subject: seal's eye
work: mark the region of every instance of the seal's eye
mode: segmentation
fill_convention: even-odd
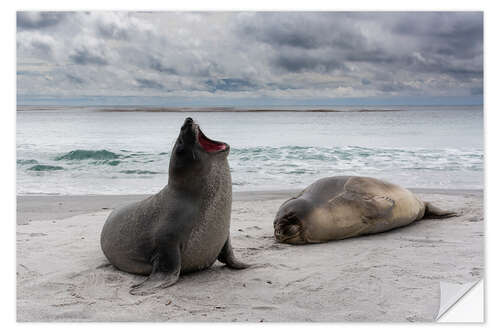
[[[290,212],[279,218],[275,219],[274,223],[274,227],[275,231],[274,233],[277,240],[281,242],[285,242],[300,236],[301,230],[302,230],[301,223],[297,216],[296,216],[294,212]]]
[[[183,145],[182,141],[179,141],[177,146],[176,149],[176,153],[179,154],[183,153],[185,149],[184,147],[184,143]]]

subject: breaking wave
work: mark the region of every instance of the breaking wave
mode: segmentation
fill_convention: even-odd
[[[28,170],[33,171],[49,171],[64,170],[64,168],[59,166],[45,165],[38,164],[29,168]]]
[[[55,160],[84,160],[88,159],[99,160],[107,160],[116,159],[120,157],[121,155],[112,152],[107,150],[82,150],[74,150],[62,155],[57,157]]]
[[[407,149],[385,148],[372,148],[356,146],[333,147],[291,146],[272,147],[264,146],[239,148],[233,147],[228,157],[233,183],[234,191],[251,189],[300,188],[322,177],[341,175],[361,175],[385,178],[402,185],[408,184],[419,187],[437,187],[450,188],[472,184],[478,181],[474,177],[481,177],[483,169],[483,149],[453,149],[411,148]],[[73,150],[67,153],[47,154],[40,156],[33,155],[36,159],[25,158],[17,160],[18,173],[29,185],[24,185],[32,191],[40,181],[40,177],[47,177],[46,183],[55,183],[54,188],[46,188],[52,192],[64,192],[56,184],[89,184],[100,191],[115,193],[115,186],[121,186],[131,193],[148,191],[165,185],[168,180],[168,168],[170,154],[163,151],[151,152],[119,150],[119,154],[108,150]],[[71,191],[78,191],[78,186],[74,185]]]
[[[141,175],[148,174],[158,174],[161,172],[157,172],[146,170],[123,170],[119,172],[125,174],[137,174]]]

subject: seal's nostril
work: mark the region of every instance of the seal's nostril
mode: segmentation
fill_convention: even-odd
[[[182,127],[181,126],[181,130],[185,130],[187,126],[191,126],[193,123],[193,119],[191,117],[187,117],[185,120],[185,121]]]

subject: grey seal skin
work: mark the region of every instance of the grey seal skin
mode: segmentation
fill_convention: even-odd
[[[227,158],[230,148],[228,144],[208,139],[194,121],[190,118],[186,118],[171,154],[168,184],[158,193],[143,200],[114,210],[106,220],[101,233],[101,248],[110,263],[120,270],[134,274],[149,275],[142,283],[132,286],[131,294],[149,294],[173,284],[178,280],[180,274],[201,270],[210,267],[217,259],[231,268],[242,269],[249,266],[238,261],[233,254],[229,234],[232,194],[231,176]]]
[[[358,236],[377,233],[404,226],[424,218],[447,218],[459,215],[454,212],[442,210],[429,203],[422,201],[408,190],[393,184],[373,178],[352,176],[325,177],[310,185],[297,196],[289,199],[280,206],[274,221],[274,233],[276,241],[292,244],[318,243]]]

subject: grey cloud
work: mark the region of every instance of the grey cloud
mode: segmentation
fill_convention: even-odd
[[[102,23],[97,26],[97,31],[99,36],[103,38],[121,40],[127,40],[129,39],[129,35],[127,31],[113,24],[104,24]]]
[[[275,52],[271,61],[277,68],[295,72],[311,70],[319,72],[336,69],[345,70],[349,67],[348,63],[365,63],[373,66],[384,67],[391,71],[402,70],[410,72],[443,73],[458,79],[472,79],[482,76],[482,64],[474,68],[471,63],[460,63],[457,68],[453,63],[482,56],[482,40],[483,26],[481,13],[375,13],[313,13],[259,13],[243,20],[237,30],[242,37],[270,45]],[[364,31],[359,27],[375,22],[389,41],[392,34],[404,39],[391,45],[380,43],[370,39],[366,32],[369,26]],[[308,50],[319,50],[332,55],[329,59],[325,57],[315,57],[308,54],[289,54],[292,48]],[[411,53],[420,53],[426,62],[416,60]]]
[[[219,77],[222,75],[226,74],[224,68],[224,64],[217,62],[216,59],[212,60],[202,62],[196,62],[191,63],[189,70],[189,74],[200,77]]]
[[[247,96],[303,94],[309,96],[347,97],[348,94],[374,96],[380,95],[465,94],[473,95],[482,93],[483,65],[483,13],[385,12],[345,13],[337,12],[193,13],[153,12],[148,14],[133,12],[117,12],[73,13],[75,19],[67,20],[69,13],[31,12],[19,12],[18,17],[18,64],[40,62],[46,73],[54,70],[63,83],[57,89],[67,94],[75,93],[146,94],[148,88],[161,95],[188,94],[192,93],[201,96]],[[19,65],[19,88],[30,87],[31,91],[55,91],[54,84],[50,87],[30,79],[23,73],[37,67],[29,65]]]
[[[400,61],[398,65],[402,68],[406,67],[416,73],[444,74],[452,77],[458,80],[463,80],[468,81],[483,77],[483,69],[482,63],[476,65],[471,62],[460,62],[454,61],[448,58],[444,58],[440,56],[431,55],[427,55],[428,57],[425,61],[421,61],[412,57],[408,57]]]
[[[45,42],[41,41],[33,41],[31,44],[31,45],[34,49],[38,51],[39,54],[43,57],[51,57],[52,55],[52,46],[49,44]]]
[[[69,13],[59,12],[28,12],[22,11],[17,13],[16,17],[17,19],[17,27],[20,31],[24,29],[31,30],[40,29],[56,25],[66,18]]]
[[[381,49],[367,49],[363,50],[360,50],[349,53],[345,56],[345,61],[356,62],[365,62],[375,64],[379,64],[383,63],[388,64],[395,63],[401,59],[397,56],[391,54]]]
[[[245,91],[250,90],[256,87],[257,85],[253,83],[246,79],[234,78],[223,78],[225,79],[208,80],[205,82],[209,89],[209,90],[214,91],[220,90],[225,91]]]
[[[43,76],[45,75],[41,73],[36,71],[17,71],[16,74],[18,76],[24,75],[25,76]]]
[[[410,91],[414,90],[414,88],[403,83],[399,82],[393,82],[389,83],[385,83],[380,85],[380,90],[384,92],[395,92],[406,91]]]
[[[135,80],[139,86],[140,88],[147,89],[155,89],[160,90],[165,88],[164,85],[158,82],[153,80],[147,79],[136,78]]]
[[[482,79],[483,77],[483,70],[481,69],[466,69],[459,67],[448,67],[445,65],[443,65],[441,72],[449,75],[452,76],[457,79],[466,80],[468,81],[474,79]]]
[[[480,87],[473,87],[470,89],[471,95],[483,95],[483,88],[482,86]]]
[[[267,22],[268,14],[261,14],[266,23],[262,25],[252,20],[243,24],[239,29],[240,34],[245,37],[250,37],[262,42],[273,45],[282,46],[289,46],[306,49],[315,48],[320,45],[314,35],[310,35],[310,32],[293,26],[289,26],[286,21],[281,25],[277,24],[271,20]]]
[[[269,38],[268,40],[264,39],[267,43],[273,44],[291,46],[299,48],[310,49],[319,47],[318,41],[314,38],[310,36],[302,34],[296,34],[292,31],[282,30],[273,30],[268,36],[264,36]]]
[[[150,57],[150,63],[149,67],[157,72],[175,75],[179,74],[178,73],[176,69],[171,67],[164,66],[161,61],[154,57]]]
[[[468,40],[473,43],[482,41],[483,27],[483,14],[480,12],[430,12],[426,13],[410,12],[408,13],[400,13],[394,16],[394,24],[391,25],[390,31],[402,35],[423,37],[431,39],[446,40]]]
[[[331,12],[280,13],[274,13],[257,13],[255,16],[247,18],[241,22],[237,30],[242,37],[253,39],[277,47],[291,47],[305,49],[312,49],[328,47],[339,47],[353,49],[364,43],[364,37],[355,26],[350,25],[343,13]]]
[[[297,86],[294,85],[290,83],[275,83],[271,82],[264,85],[268,88],[274,90],[286,90],[297,89]]]
[[[344,16],[340,13],[316,13],[259,13],[240,22],[236,30],[242,38],[259,42],[269,45],[274,51],[269,62],[279,69],[292,72],[314,71],[318,72],[338,70],[347,70],[345,53],[351,51],[355,55],[359,55],[360,50],[366,43],[365,37],[354,26],[348,25]]]
[[[478,57],[482,58],[483,50],[483,15],[479,12],[466,12],[462,13],[442,12],[436,13],[425,13],[425,15],[420,15],[417,13],[410,13],[402,14],[397,21],[390,29],[391,32],[416,40],[421,54],[425,57],[436,63],[444,64],[454,60],[470,60]]]
[[[85,81],[81,78],[77,76],[67,73],[65,75],[68,80],[72,83],[79,85],[83,84]]]
[[[329,72],[335,70],[347,70],[344,64],[336,60],[333,56],[324,58],[311,55],[306,53],[300,54],[293,54],[284,52],[278,55],[273,61],[276,66],[287,71],[292,72],[317,71],[320,72]]]
[[[388,71],[385,71],[381,69],[376,69],[376,70],[372,72],[374,73],[373,80],[376,82],[382,82],[389,81],[393,79],[393,75]]]
[[[77,49],[69,57],[75,64],[84,65],[100,65],[100,66],[109,64],[108,63],[108,61],[103,57],[99,55],[94,54],[88,50],[86,49]]]

